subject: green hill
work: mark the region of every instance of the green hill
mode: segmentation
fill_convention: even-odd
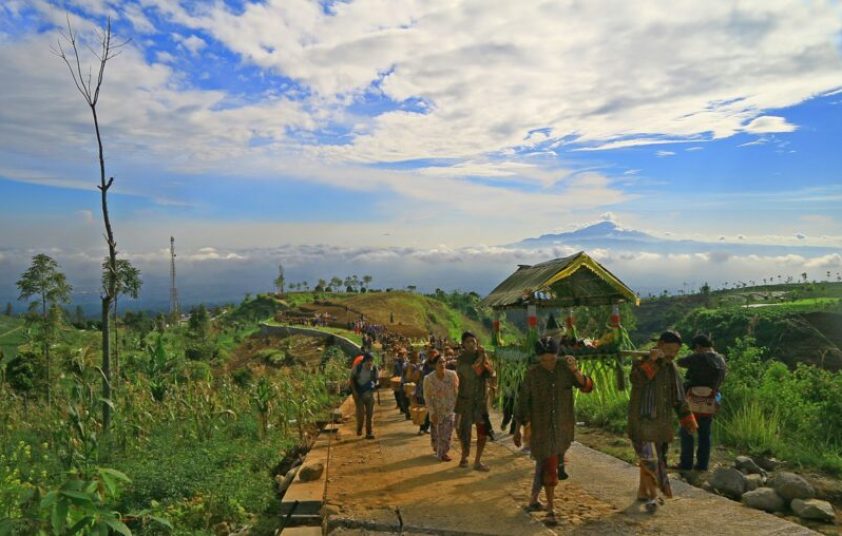
[[[411,292],[394,291],[390,292],[344,293],[319,293],[303,292],[289,293],[281,299],[271,296],[261,295],[237,308],[231,315],[252,317],[257,314],[267,313],[264,318],[274,315],[281,321],[285,318],[310,319],[317,315],[329,314],[333,326],[345,327],[361,318],[369,323],[384,325],[388,331],[412,338],[425,338],[431,334],[458,338],[463,330],[473,331],[483,340],[490,341],[490,318],[477,311],[467,314],[449,305],[443,300]]]
[[[768,355],[792,366],[800,362],[818,365],[831,370],[842,370],[842,284],[837,283],[772,285],[714,292],[707,295],[698,294],[689,296],[665,297],[644,301],[635,312],[637,325],[631,337],[638,343],[646,340],[666,328],[673,327],[688,336],[701,332],[712,336],[717,347],[723,349],[733,345],[737,338],[753,336],[759,345],[769,349]]]

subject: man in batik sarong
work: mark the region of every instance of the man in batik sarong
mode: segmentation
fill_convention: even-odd
[[[652,349],[648,357],[634,362],[631,371],[631,391],[628,412],[628,433],[639,461],[640,480],[637,499],[645,502],[647,511],[653,514],[663,500],[658,498],[658,489],[665,497],[673,497],[667,471],[667,455],[669,444],[673,439],[675,417],[677,413],[682,428],[693,434],[697,428],[697,423],[686,402],[682,379],[673,360],[679,352],[682,342],[680,335],[674,331],[666,331],[660,335],[656,347]]]
[[[489,467],[482,463],[481,459],[488,436],[488,430],[485,424],[488,412],[487,399],[488,380],[493,376],[494,371],[490,361],[478,341],[475,335],[466,331],[462,336],[462,352],[458,357],[456,366],[459,382],[459,391],[455,411],[458,416],[458,434],[461,445],[461,459],[458,467],[467,467],[470,454],[472,430],[475,425],[477,434],[477,445],[475,458],[473,466],[476,471],[490,471]]]
[[[428,359],[428,364],[434,367],[434,371],[424,377],[423,382],[424,401],[426,406],[430,424],[431,440],[433,450],[440,461],[451,461],[449,454],[454,424],[454,411],[459,389],[459,380],[456,371],[445,369],[445,361],[437,352],[433,352]]]
[[[564,456],[574,438],[575,422],[573,388],[577,388],[586,393],[593,391],[593,381],[579,370],[575,358],[569,355],[559,359],[557,355],[560,346],[554,339],[548,337],[537,341],[535,351],[539,362],[527,371],[518,399],[517,412],[518,425],[514,437],[515,446],[520,446],[521,438],[520,425],[531,425],[531,453],[536,465],[528,511],[538,511],[545,507],[539,503],[539,495],[543,486],[547,500],[545,522],[549,525],[557,525],[554,509],[554,491],[559,479],[567,477],[564,467]]]

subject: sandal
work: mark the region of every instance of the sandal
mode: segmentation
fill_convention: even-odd
[[[476,463],[473,465],[473,469],[482,472],[489,472],[491,468],[484,464],[480,463]]]
[[[533,502],[524,507],[525,512],[536,512],[544,510],[544,505],[539,502]]]
[[[652,500],[648,500],[645,505],[645,510],[646,508],[647,513],[652,514],[656,513],[657,510],[659,505],[657,501],[653,499]]]
[[[468,460],[466,459],[461,459],[458,466],[461,468],[465,468],[468,467]]]
[[[549,512],[544,518],[543,520],[544,524],[551,527],[556,526],[558,525],[558,521],[556,517],[555,512]]]

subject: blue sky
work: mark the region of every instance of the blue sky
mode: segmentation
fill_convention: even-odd
[[[110,16],[116,38],[130,41],[107,67],[100,108],[109,176],[117,177],[111,203],[123,250],[151,260],[173,233],[186,252],[265,250],[288,245],[454,251],[479,245],[487,247],[609,219],[663,238],[840,247],[842,238],[842,9],[837,2],[713,6],[671,2],[514,5],[504,0],[450,2],[405,0],[180,2],[173,0],[10,0],[0,5],[0,59],[5,71],[0,90],[0,264],[45,247],[72,258],[100,255],[97,173],[90,117],[63,64],[50,52],[68,18],[84,41]],[[842,266],[838,256],[814,262],[818,271]]]

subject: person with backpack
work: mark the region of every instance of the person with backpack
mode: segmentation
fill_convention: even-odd
[[[352,369],[349,383],[356,408],[356,432],[358,436],[362,436],[363,424],[365,424],[366,439],[374,439],[373,427],[374,394],[378,384],[378,371],[374,363],[373,355],[366,351],[361,362]]]
[[[727,366],[724,357],[713,349],[713,344],[709,336],[700,334],[695,336],[691,342],[693,353],[676,361],[678,366],[686,369],[684,386],[689,406],[695,417],[698,424],[698,448],[694,466],[694,436],[682,427],[680,431],[681,451],[679,470],[688,471],[692,470],[707,471],[710,457],[712,420],[719,406],[720,395],[719,390],[727,372]]]

